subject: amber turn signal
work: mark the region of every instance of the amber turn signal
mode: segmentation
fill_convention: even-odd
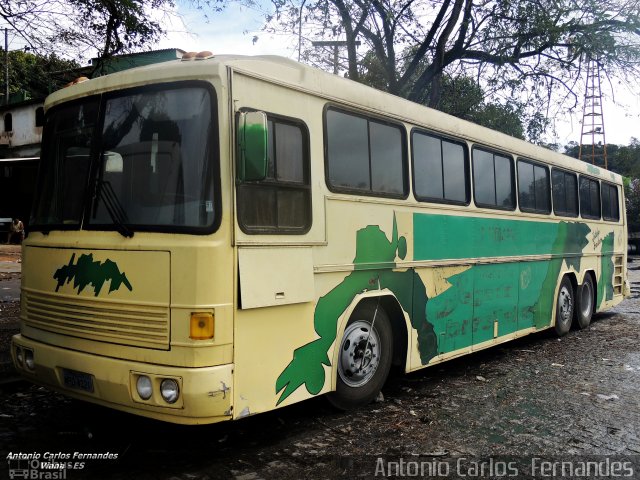
[[[214,337],[215,327],[214,329],[215,322],[215,318],[213,313],[195,312],[191,313],[190,326],[190,338],[194,340],[202,340],[211,339]]]

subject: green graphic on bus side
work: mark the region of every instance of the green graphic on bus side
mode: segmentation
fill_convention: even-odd
[[[419,276],[413,270],[393,271],[396,256],[404,259],[407,249],[405,237],[398,238],[397,225],[394,217],[392,238],[390,242],[379,226],[369,226],[357,232],[356,243],[355,270],[340,284],[319,300],[314,315],[314,327],[319,339],[295,349],[292,360],[278,378],[276,384],[276,393],[282,392],[277,402],[278,405],[303,384],[311,395],[320,393],[325,381],[325,366],[332,366],[327,353],[336,336],[337,322],[339,317],[351,303],[356,295],[365,290],[374,290],[378,288],[387,289],[394,293],[404,310],[410,314],[413,326],[418,332],[418,346],[422,360],[426,363],[437,354],[437,346],[432,324],[427,321],[425,308],[427,301],[426,289]]]
[[[116,263],[108,259],[103,262],[97,261],[94,262],[92,254],[82,254],[74,265],[75,256],[75,252],[67,265],[61,267],[54,273],[53,277],[57,282],[56,293],[63,284],[73,281],[73,287],[78,290],[78,295],[89,285],[93,286],[94,295],[98,296],[105,282],[110,280],[109,293],[118,290],[123,283],[129,291],[132,291],[132,286],[123,271],[121,273]]]
[[[427,298],[426,288],[419,274],[413,269],[394,271],[396,255],[403,260],[406,252],[406,238],[398,237],[395,216],[391,242],[378,226],[369,226],[357,232],[355,270],[340,284],[318,301],[314,316],[314,327],[319,338],[295,350],[291,361],[276,381],[276,393],[281,392],[278,404],[304,384],[310,394],[320,393],[325,381],[325,366],[331,367],[328,351],[336,336],[338,319],[360,291],[377,289],[378,278],[382,289],[388,288],[398,299],[416,331],[421,364],[426,364],[435,356],[483,342],[527,328],[541,329],[550,325],[558,278],[564,262],[579,272],[584,248],[589,244],[588,236],[591,231],[587,224],[575,222],[539,222],[422,214],[413,214],[413,260],[459,260],[477,258],[502,258],[500,262],[475,265],[446,279],[450,287],[434,297]],[[504,256],[550,255],[552,259],[505,262]]]
[[[436,215],[414,214],[414,260],[460,260],[468,258],[482,258],[552,254],[553,259],[522,262],[480,264],[446,279],[451,287],[428,301],[426,317],[433,323],[438,340],[439,354],[446,353],[480,343],[521,330],[534,327],[540,329],[550,325],[558,278],[565,258],[568,266],[579,271],[583,249],[588,245],[589,227],[584,223],[565,222],[555,223],[440,216]]]

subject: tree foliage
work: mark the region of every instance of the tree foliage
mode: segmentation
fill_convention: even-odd
[[[274,0],[275,14],[267,17],[267,29],[296,33],[301,21],[308,39],[346,39],[342,68],[350,79],[369,83],[393,93],[440,109],[446,75],[466,75],[477,79],[491,98],[502,98],[502,105],[515,100],[539,115],[531,133],[544,126],[544,117],[551,102],[561,101],[575,107],[584,79],[587,58],[597,58],[610,76],[628,83],[637,81],[640,70],[640,3],[636,0],[448,0]],[[310,61],[326,65],[326,59],[305,42],[305,51]],[[372,65],[376,67],[373,77],[369,69]]]
[[[445,72],[442,79],[440,101],[437,109],[463,119],[497,130],[515,137],[523,139],[525,128],[522,120],[524,108],[519,102],[512,100],[508,101],[503,104],[495,102],[486,102],[486,97],[483,87],[473,78],[463,74],[455,76]],[[378,58],[370,51],[361,61],[359,81],[375,88],[386,90],[387,86],[384,69]],[[414,101],[427,104],[430,97],[430,85]],[[534,137],[538,137],[542,132],[532,132]]]
[[[164,32],[159,20],[163,12],[174,6],[173,0],[12,0],[8,2],[0,2],[0,19],[34,51],[44,54],[59,52],[80,56],[87,55],[94,56],[97,51],[98,58],[104,58],[117,54],[144,48],[157,41]]]
[[[608,169],[625,177],[640,179],[640,140],[634,137],[628,146],[611,144],[607,145],[607,163]],[[575,142],[570,142],[565,148],[564,153],[575,158],[579,157],[579,145]],[[602,155],[602,146],[597,146],[595,154]]]
[[[9,94],[26,92],[30,98],[40,98],[59,88],[70,80],[65,73],[71,69],[79,67],[78,62],[62,59],[54,54],[40,55],[19,50],[9,52]],[[3,73],[5,68],[4,52],[0,49],[0,68]]]
[[[504,104],[486,101],[486,96],[481,86],[472,78],[465,76],[459,76],[455,77],[445,74],[442,79],[441,92],[442,90],[441,100],[438,108],[442,111],[463,119],[494,129],[515,137],[524,139],[525,128],[521,119],[522,105],[512,101]]]
[[[631,232],[640,232],[640,179],[634,177],[625,189],[626,199],[628,230]]]

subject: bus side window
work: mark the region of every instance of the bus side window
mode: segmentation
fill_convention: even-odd
[[[241,228],[245,233],[305,234],[311,226],[311,198],[308,133],[305,126],[301,122],[268,114],[268,166],[266,179],[260,181],[239,183],[237,187],[238,221]]]
[[[414,173],[414,190],[417,198],[421,201],[426,201],[434,203],[446,203],[466,205],[469,201],[468,170],[467,152],[466,147],[463,143],[441,138],[431,134],[415,131],[412,135],[412,154]]]
[[[325,117],[326,165],[327,169],[326,178],[330,191],[396,198],[406,198],[408,191],[405,140],[405,131],[402,126],[377,120],[358,114],[339,111],[333,108],[326,109]]]
[[[480,207],[508,210],[514,210],[516,206],[515,195],[514,168],[512,158],[507,156],[479,148],[474,147],[472,151],[475,203]]]
[[[550,195],[550,184],[549,171],[547,167],[524,160],[518,160],[518,192],[520,209],[525,212],[545,214],[549,214],[551,210]]]
[[[618,222],[620,218],[619,209],[618,191],[617,186],[602,182],[602,214],[604,220]]]
[[[554,168],[552,171],[552,186],[554,213],[559,216],[574,217],[578,217],[578,200],[577,179],[575,174],[570,172],[565,171]]]
[[[581,175],[580,178],[580,213],[583,218],[596,219],[601,219],[601,211],[600,190],[598,181]]]

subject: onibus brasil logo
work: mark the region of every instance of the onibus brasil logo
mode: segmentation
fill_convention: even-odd
[[[73,287],[79,295],[88,285],[93,287],[94,295],[98,296],[106,281],[110,280],[109,293],[119,290],[120,286],[123,285],[130,291],[132,291],[132,286],[124,272],[121,272],[117,264],[109,259],[107,259],[103,262],[93,260],[93,254],[81,254],[76,263],[73,263],[77,254],[73,253],[68,264],[59,268],[54,274],[53,277],[57,282],[56,292],[66,283],[73,281]]]

